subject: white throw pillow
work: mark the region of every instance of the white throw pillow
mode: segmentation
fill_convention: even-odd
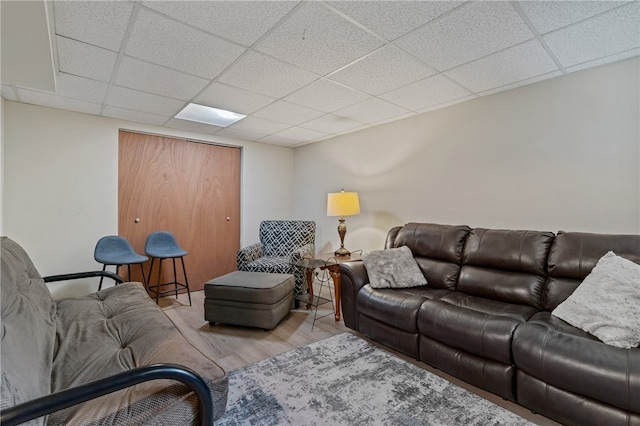
[[[368,274],[371,287],[376,288],[406,288],[426,285],[427,281],[415,260],[410,249],[406,245],[402,247],[375,251],[370,252],[363,255],[363,262]]]
[[[574,292],[552,312],[553,315],[595,336],[607,344],[618,347],[627,348],[637,347],[640,343],[640,265],[616,255],[612,252],[608,252],[597,263],[591,272]]]

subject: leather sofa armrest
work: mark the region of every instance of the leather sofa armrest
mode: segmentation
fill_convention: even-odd
[[[356,305],[356,298],[357,294],[363,286],[369,283],[369,277],[362,261],[355,261],[340,264],[341,280],[341,299],[342,315],[346,326],[353,329],[358,330],[358,315]]]
[[[247,264],[256,260],[264,255],[264,245],[261,243],[255,243],[255,244],[242,248],[238,250],[236,258],[237,262],[237,270],[243,270]]]
[[[11,426],[26,422],[107,394],[151,380],[164,379],[173,379],[181,382],[196,394],[199,406],[200,424],[206,426],[213,424],[213,404],[210,390],[203,378],[186,367],[174,364],[156,364],[137,368],[108,377],[41,397],[3,410],[0,415],[0,423],[7,426]]]

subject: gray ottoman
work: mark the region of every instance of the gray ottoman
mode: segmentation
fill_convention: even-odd
[[[211,280],[205,283],[205,319],[212,325],[216,322],[261,328],[269,330],[275,327],[289,312],[292,306],[295,281],[294,276],[289,274],[264,273],[260,272],[236,271]]]

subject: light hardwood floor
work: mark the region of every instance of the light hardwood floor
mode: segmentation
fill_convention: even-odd
[[[204,291],[191,292],[192,306],[189,306],[187,294],[180,294],[177,300],[173,297],[160,298],[160,305],[185,337],[193,345],[227,371],[233,370],[343,332],[349,332],[367,340],[378,347],[421,367],[489,400],[541,426],[560,426],[559,423],[535,414],[524,408],[462,381],[405,355],[392,350],[345,326],[343,321],[335,322],[330,304],[323,305],[319,308],[318,317],[326,315],[316,321],[312,331],[314,310],[295,309],[272,330],[266,331],[259,329],[219,324],[212,326],[204,319]]]

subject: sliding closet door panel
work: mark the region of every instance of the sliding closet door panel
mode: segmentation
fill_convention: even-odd
[[[127,238],[137,252],[143,254],[146,238],[152,231],[165,230],[173,233],[181,246],[190,253],[184,258],[191,290],[200,290],[209,279],[228,273],[236,269],[235,256],[240,244],[240,149],[158,136],[119,131],[118,207],[119,215],[119,234]],[[164,261],[161,281],[172,281],[172,267],[169,261]],[[131,280],[141,281],[139,266],[132,266]],[[127,276],[127,267],[121,267],[121,274]],[[148,275],[149,265],[148,261],[143,268]],[[153,282],[158,278],[154,271]]]

